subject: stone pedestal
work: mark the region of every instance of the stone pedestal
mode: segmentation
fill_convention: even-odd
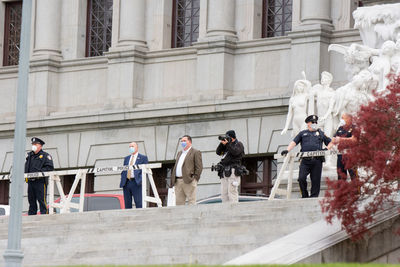
[[[196,101],[212,99],[224,99],[233,94],[233,89],[234,51],[235,42],[232,41],[230,36],[214,36],[211,41],[206,43],[200,42],[195,45],[198,49],[197,56],[197,94],[192,97],[193,101]]]
[[[330,41],[330,37],[332,33],[332,26],[323,24],[316,24],[312,25],[302,25],[303,30],[289,32],[287,36],[291,38],[291,61],[296,63],[291,65],[291,75],[290,79],[292,86],[295,80],[302,79],[301,72],[305,71],[308,80],[314,84],[319,81],[320,73],[330,69],[330,60],[329,55],[327,52]]]
[[[104,108],[107,110],[112,110],[131,109],[137,104],[141,103],[143,98],[144,82],[144,57],[147,50],[145,47],[139,46],[129,46],[124,48],[120,47],[116,52],[116,50],[105,53],[105,55],[108,59],[108,72],[106,98],[104,102]]]

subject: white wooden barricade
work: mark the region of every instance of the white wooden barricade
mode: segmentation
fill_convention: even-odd
[[[111,173],[115,172],[120,173],[125,170],[129,170],[142,169],[142,204],[143,208],[147,208],[147,202],[156,203],[158,207],[163,206],[157,190],[152,173],[152,169],[157,168],[161,168],[161,163],[154,163],[152,164],[144,164],[129,166],[116,166],[108,167],[90,168],[48,172],[26,173],[25,175],[25,179],[34,179],[42,177],[49,177],[48,191],[49,195],[49,214],[54,213],[53,208],[59,208],[61,213],[69,213],[71,208],[77,209],[81,212],[83,212],[84,202],[84,196],[86,180],[86,173]],[[65,194],[62,187],[60,176],[65,175],[76,175],[73,184],[69,193]],[[79,203],[72,203],[71,201],[74,193],[79,181],[81,182]],[[61,199],[60,203],[55,203],[54,201],[55,187],[56,185]],[[147,195],[148,190],[147,181],[148,179],[154,195],[154,198]],[[11,175],[3,175],[2,179],[11,179]]]
[[[269,200],[274,200],[276,195],[284,195],[288,199],[292,198],[291,197],[292,188],[293,174],[294,162],[296,158],[311,157],[325,156],[332,155],[336,155],[338,152],[331,150],[321,150],[323,151],[318,151],[300,152],[296,153],[292,152],[288,153],[285,157],[279,154],[275,154],[274,157],[276,159],[280,159],[284,158],[284,160],[281,168],[276,179],[270,195]],[[289,171],[288,175],[287,188],[282,190],[279,186],[283,179],[286,170],[289,165]]]

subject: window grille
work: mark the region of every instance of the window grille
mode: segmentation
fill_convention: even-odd
[[[174,0],[173,11],[173,26],[172,47],[184,47],[192,45],[193,43],[197,41],[199,34],[199,28],[200,6],[200,0]]]
[[[6,66],[18,65],[19,59],[19,53],[20,41],[21,29],[22,7],[22,1],[18,1],[16,2],[7,2],[5,10],[5,23],[4,42],[4,46],[3,65]]]
[[[291,31],[292,25],[292,0],[264,0],[263,7],[263,25],[262,29],[263,31],[262,38],[270,37],[283,36],[287,34],[287,32]]]
[[[247,157],[243,158],[243,164],[249,171],[249,175],[243,175],[241,182],[241,193],[254,194],[260,194],[269,195],[273,185],[272,180],[276,179],[277,173],[277,161],[271,157],[263,156],[257,157]]]
[[[112,23],[113,4],[113,0],[88,0],[88,9],[87,32],[87,43],[86,56],[90,57],[99,56],[103,55],[104,52],[107,52],[111,45]]]

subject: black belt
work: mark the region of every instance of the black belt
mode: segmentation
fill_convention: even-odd
[[[316,159],[321,160],[324,158],[320,156],[317,157],[302,157],[303,160],[315,160]]]
[[[47,177],[42,177],[44,178],[30,178],[29,177],[28,182],[30,181],[34,182],[35,181],[43,181],[41,180],[45,181],[42,179]]]
[[[182,177],[176,177],[176,179],[182,179]]]

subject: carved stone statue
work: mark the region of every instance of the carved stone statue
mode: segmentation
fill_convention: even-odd
[[[335,103],[335,90],[330,87],[333,80],[333,77],[331,73],[325,71],[321,73],[321,83],[317,84],[312,87],[313,97],[313,101],[315,97],[316,103],[316,110],[314,110],[313,114],[317,114],[319,118],[319,125],[326,135],[332,136],[334,132],[335,121],[333,116],[333,112]]]
[[[362,70],[368,69],[370,62],[371,57],[379,54],[379,50],[372,49],[366,46],[357,44],[352,44],[349,46],[340,45],[336,44],[332,44],[328,46],[328,51],[334,51],[342,54],[344,59],[345,65],[345,69],[348,74],[349,81]]]
[[[391,68],[393,72],[396,76],[399,75],[400,75],[400,33],[397,38],[397,40],[395,46],[395,53],[393,57],[391,59]]]
[[[285,135],[289,128],[291,120],[292,122],[293,120],[292,129],[293,127],[292,136],[297,135],[300,131],[304,129],[306,125],[304,121],[308,114],[307,112],[308,108],[309,95],[311,87],[311,82],[305,79],[301,80],[297,80],[294,85],[293,93],[289,101],[288,115],[287,116],[285,126],[280,135]]]
[[[354,84],[354,78],[364,70],[368,70],[372,76],[372,81],[368,82],[369,88],[366,89],[370,94],[374,91],[380,93],[385,91],[390,81],[390,75],[400,75],[400,4],[392,4],[390,5],[377,5],[369,7],[359,7],[353,14],[355,21],[355,28],[358,28],[364,44],[352,44],[348,47],[341,45],[333,44],[329,46],[328,50],[338,52],[344,55],[344,60],[346,64],[346,70],[348,73],[352,84]],[[351,84],[345,86],[352,88]]]
[[[384,5],[377,5],[365,7],[361,7],[353,12],[353,16],[355,20],[354,28],[359,29],[361,37],[363,41],[364,45],[373,48],[381,48],[384,42],[388,40],[396,41],[397,36],[400,32],[400,4],[388,4]]]
[[[335,107],[334,112],[334,116],[340,116],[344,113],[347,113],[353,115],[357,113],[361,105],[367,104],[372,99],[372,95],[369,93],[369,89],[373,81],[372,74],[367,70],[363,70],[358,74],[354,76],[351,82],[337,89],[337,94]]]
[[[289,101],[289,110],[284,128],[280,134],[285,134],[289,128],[290,123],[293,119],[293,136],[305,127],[304,118],[309,114],[318,114],[321,128],[327,135],[331,136],[338,123],[338,119],[343,113],[354,114],[358,112],[361,105],[366,104],[374,98],[373,93],[385,92],[388,84],[390,75],[400,75],[400,4],[384,5],[358,8],[353,14],[355,21],[355,28],[359,29],[364,44],[352,44],[348,46],[333,44],[329,46],[328,51],[336,51],[343,55],[350,82],[334,91],[330,86],[333,79],[332,75],[326,71],[321,74],[321,83],[311,88],[311,84],[306,78],[296,81],[292,95]]]
[[[390,40],[383,43],[382,47],[379,51],[379,56],[374,57],[372,63],[369,67],[368,70],[371,72],[373,80],[378,83],[377,93],[384,91],[389,83],[387,76],[391,71],[391,59],[395,54],[395,50],[396,44]]]

